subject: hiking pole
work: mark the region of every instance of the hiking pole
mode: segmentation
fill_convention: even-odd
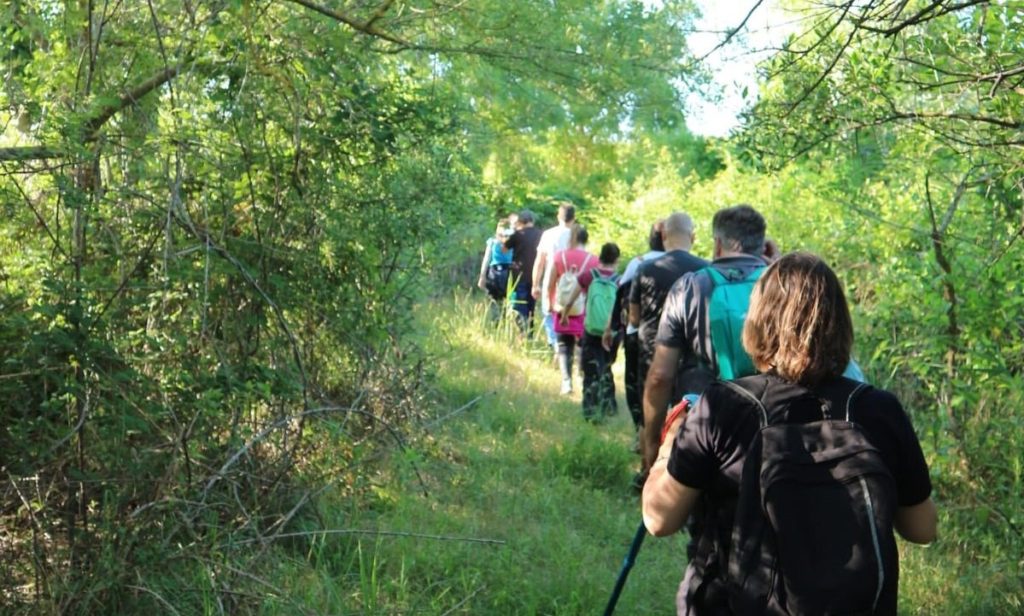
[[[642,520],[633,539],[629,550],[624,560],[611,596],[604,612],[604,616],[612,616],[616,605],[629,573],[636,560],[637,555],[647,534],[647,530]]]
[[[611,596],[604,612],[604,616],[611,616],[613,612],[630,571],[635,562],[638,553],[645,537],[648,533],[645,524],[641,521],[624,561]],[[662,431],[661,439],[662,443],[670,426],[681,416],[685,416],[687,409],[696,403],[697,396],[693,394],[688,394],[668,412]]]

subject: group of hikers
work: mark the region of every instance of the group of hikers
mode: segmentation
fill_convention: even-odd
[[[937,534],[937,516],[927,464],[909,418],[895,395],[869,385],[851,356],[854,330],[844,292],[835,272],[818,256],[802,251],[781,255],[776,244],[766,237],[765,218],[748,204],[720,209],[712,219],[713,259],[709,262],[691,253],[696,238],[692,217],[677,211],[651,226],[649,250],[631,260],[618,276],[619,248],[608,242],[596,256],[586,251],[587,230],[576,223],[574,207],[560,206],[557,226],[542,233],[534,228],[533,213],[525,209],[489,242],[479,282],[499,302],[506,297],[494,292],[492,266],[504,260],[511,305],[526,328],[539,298],[545,336],[556,349],[565,394],[572,391],[573,346],[582,346],[584,416],[590,419],[615,410],[611,370],[619,344],[625,351],[625,393],[643,463],[635,484],[642,489],[643,524],[650,533],[662,537],[688,526],[690,560],[676,598],[678,614],[896,614],[899,557],[894,532],[914,543],[930,543]],[[599,318],[587,318],[590,306]]]

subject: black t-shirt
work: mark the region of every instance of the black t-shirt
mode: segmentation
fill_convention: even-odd
[[[505,242],[505,246],[513,250],[512,275],[518,277],[519,285],[529,289],[532,285],[532,272],[537,253],[537,249],[542,232],[541,230],[531,226],[516,230]]]
[[[642,358],[648,363],[653,356],[655,339],[657,333],[663,306],[670,290],[677,280],[687,273],[699,270],[707,266],[708,262],[683,250],[675,250],[666,253],[658,258],[644,262],[639,267],[631,287],[629,302],[639,304],[640,310],[639,337]]]
[[[684,485],[702,490],[698,506],[693,515],[699,534],[707,532],[720,545],[728,546],[732,530],[723,520],[732,520],[746,451],[760,425],[758,417],[749,404],[719,381],[707,389],[680,429],[670,456],[667,469],[671,476]],[[870,388],[857,396],[849,418],[859,425],[870,442],[878,449],[896,484],[898,506],[912,506],[920,503],[930,496],[932,488],[926,462],[910,421],[899,401],[888,391]],[[883,587],[878,614],[896,614],[898,568]],[[815,393],[824,398],[837,398],[836,392],[849,390],[850,381],[840,378],[815,389]],[[772,388],[782,391],[788,383],[772,375],[758,375],[740,380],[745,383],[758,383],[768,391]],[[818,417],[805,415],[819,412],[816,407],[805,405],[787,421],[810,421]],[[701,582],[697,568],[686,575],[691,584]],[[693,560],[702,562],[709,554],[698,553]],[[898,563],[897,555],[891,554],[892,563]]]

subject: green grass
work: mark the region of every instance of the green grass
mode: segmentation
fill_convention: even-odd
[[[342,614],[593,614],[602,612],[640,518],[639,499],[627,486],[639,458],[628,451],[634,435],[621,394],[621,372],[617,371],[620,414],[599,426],[583,421],[578,395],[558,396],[559,378],[548,351],[540,343],[519,340],[514,330],[489,324],[481,301],[458,295],[434,305],[422,320],[421,343],[435,357],[441,403],[435,419],[414,433],[411,452],[394,454],[370,480],[375,484],[369,503],[325,496],[317,502],[317,527],[367,532],[308,537],[268,554],[263,574],[286,597],[264,601],[265,614],[321,613]],[[1021,614],[1021,539],[990,518],[980,522],[974,509],[953,507],[937,494],[942,509],[940,542],[927,548],[902,543],[901,614]],[[663,539],[647,538],[619,603],[618,614],[672,614],[675,595],[685,564],[685,535]]]

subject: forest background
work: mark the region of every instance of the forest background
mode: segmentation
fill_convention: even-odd
[[[705,60],[686,47],[699,15],[693,2],[586,1],[296,0],[11,0],[0,7],[0,524],[0,609],[6,613],[274,613],[264,598],[285,595],[262,567],[270,558],[312,559],[318,526],[327,500],[361,512],[387,505],[379,472],[431,456],[431,426],[474,396],[440,386],[436,351],[422,342],[420,308],[447,310],[452,289],[471,285],[480,252],[499,215],[530,207],[551,224],[556,201],[572,200],[595,245],[616,240],[626,256],[641,253],[650,221],[681,208],[698,221],[698,252],[707,254],[710,215],[721,206],[747,201],[762,211],[782,248],[818,251],[840,272],[855,312],[857,354],[871,381],[899,393],[925,445],[942,511],[943,546],[933,565],[953,569],[962,588],[951,613],[1018,613],[1022,606],[1024,479],[1024,245],[1024,12],[1020,3],[959,0],[783,2],[793,31],[763,62],[740,127],[727,138],[700,138],[686,129],[686,95],[711,83]],[[416,586],[412,600],[439,613],[525,612],[521,598],[484,594],[476,607],[437,580]],[[396,612],[370,593],[378,571],[353,556],[354,577],[339,573],[338,601],[353,613]],[[746,23],[762,3],[751,1],[708,54],[743,47]],[[546,613],[585,613],[541,598],[531,609]],[[337,548],[354,554],[356,537],[340,536]]]

